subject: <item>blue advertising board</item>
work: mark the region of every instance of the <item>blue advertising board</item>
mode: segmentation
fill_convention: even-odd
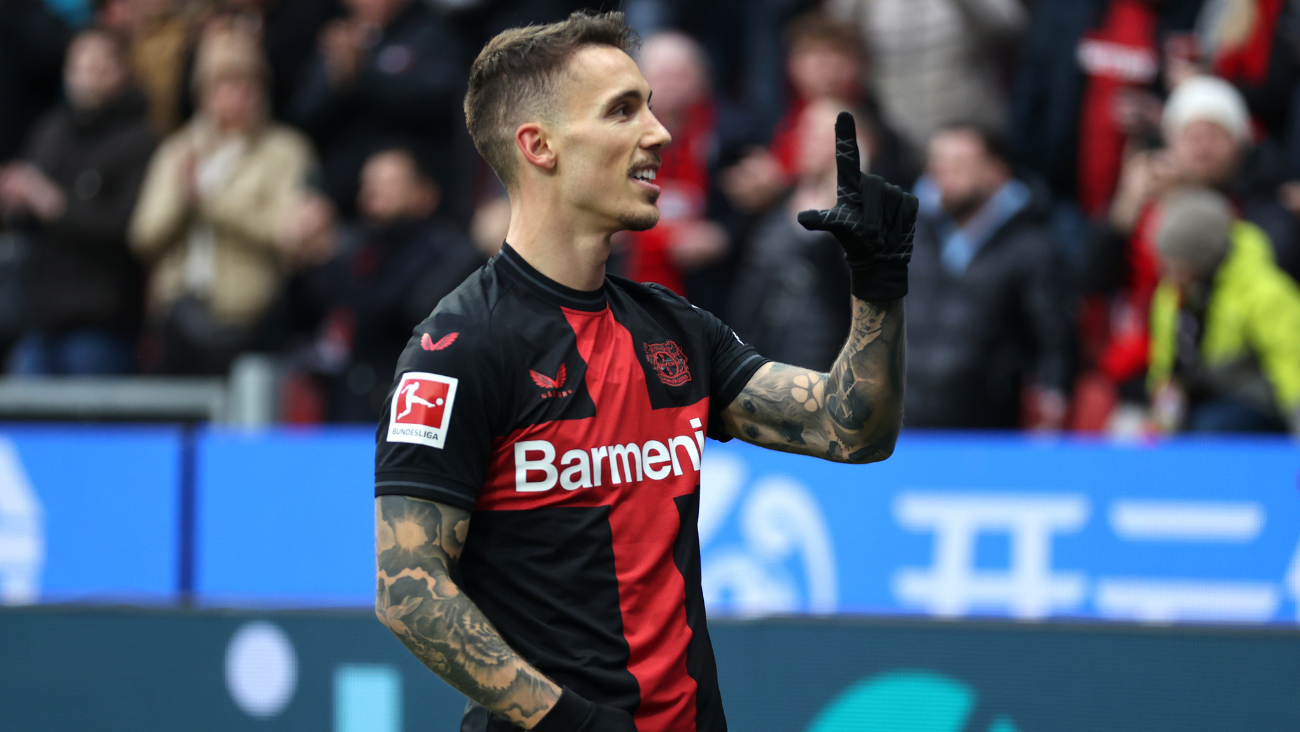
[[[846,466],[763,450],[737,442],[709,445],[705,460],[700,521],[704,588],[714,614],[823,613],[925,614],[946,617],[989,615],[1029,619],[1057,616],[1153,621],[1294,622],[1300,581],[1297,545],[1300,541],[1300,448],[1285,440],[1181,440],[1143,446],[1087,441],[916,434],[905,436],[891,460],[870,466]],[[277,603],[369,604],[372,593],[370,475],[372,435],[367,431],[246,437],[212,434],[201,444],[198,591],[207,601],[254,600]]]
[[[0,605],[38,601],[99,601],[168,602],[174,598],[178,576],[180,445],[180,430],[175,428],[43,427],[0,426]]]
[[[374,509],[373,486],[374,429],[339,428],[248,433],[215,431],[201,435],[197,452],[196,594],[202,602],[227,605],[303,605],[354,606],[374,603]]]
[[[995,616],[1028,619],[1067,617],[1169,622],[1295,623],[1300,611],[1300,446],[1285,439],[1183,439],[1137,446],[1089,440],[911,433],[904,436],[891,460],[869,466],[847,466],[730,443],[710,443],[706,451],[699,526],[706,600],[713,615],[872,613],[950,617]],[[231,606],[368,606],[373,600],[372,428],[253,432],[200,431],[195,438],[193,568],[195,600]],[[175,598],[181,569],[181,432],[170,428],[13,427],[0,430],[0,603],[70,600],[167,600]]]
[[[1029,619],[1058,616],[1150,621],[1295,622],[1300,591],[1300,448],[1288,440],[1180,440],[1144,446],[1097,442],[938,435],[906,435],[889,461],[867,466],[846,466],[794,457],[735,443],[712,445],[706,456],[700,517],[705,596],[714,613],[916,613],[944,617],[990,615]]]

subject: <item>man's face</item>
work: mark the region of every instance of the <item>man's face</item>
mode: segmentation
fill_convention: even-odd
[[[405,218],[417,218],[424,214],[431,194],[428,183],[421,179],[414,163],[406,153],[390,151],[374,155],[367,162],[362,171],[358,201],[358,209],[369,223],[386,224]]]
[[[967,130],[944,130],[935,135],[930,144],[927,172],[941,194],[943,209],[952,217],[960,221],[975,213],[1007,180],[1008,174],[1003,165],[989,157],[979,136]]]
[[[1170,139],[1170,153],[1179,169],[1190,184],[1208,187],[1216,187],[1227,183],[1236,172],[1241,159],[1243,148],[1226,129],[1214,122],[1206,120],[1196,120],[1185,125],[1181,131]]]
[[[660,217],[656,204],[661,189],[651,181],[660,164],[659,149],[670,142],[672,137],[649,109],[650,88],[633,60],[620,50],[606,46],[592,46],[579,50],[569,63],[559,85],[560,103],[565,105],[556,122],[548,126],[556,163],[551,181],[570,205],[596,229],[641,231],[653,227]]]
[[[858,95],[857,87],[861,68],[858,55],[826,42],[805,41],[792,47],[787,63],[787,71],[794,89],[801,98],[808,100],[830,97],[844,99],[851,99]]]
[[[706,78],[696,49],[687,38],[674,33],[652,37],[642,48],[640,67],[645,79],[655,94],[655,106],[660,116],[667,120],[679,119],[706,93]]]
[[[116,96],[126,86],[127,70],[110,41],[101,35],[91,34],[78,38],[69,49],[65,72],[65,87],[70,104],[79,109],[95,109]]]

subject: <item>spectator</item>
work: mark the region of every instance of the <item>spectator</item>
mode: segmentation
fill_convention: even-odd
[[[628,0],[620,4],[632,26],[645,37],[660,29],[674,28],[699,41],[707,53],[714,88],[720,98],[743,106],[748,113],[750,123],[762,130],[761,136],[765,138],[784,111],[785,83],[783,32],[790,19],[821,4],[820,0],[714,0],[704,3],[687,0]]]
[[[1227,195],[1245,219],[1257,224],[1268,234],[1279,263],[1294,276],[1300,276],[1300,236],[1296,222],[1284,208],[1278,196],[1278,188],[1282,181],[1279,150],[1267,138],[1260,144],[1253,143],[1253,131],[1245,100],[1237,89],[1216,77],[1194,76],[1184,81],[1174,90],[1164,111],[1163,126],[1173,173],[1181,184],[1214,188]]]
[[[872,86],[880,96],[886,121],[902,133],[915,151],[925,150],[930,137],[946,124],[960,120],[973,120],[994,129],[1006,122],[1006,102],[999,80],[998,62],[1002,53],[1027,24],[1027,13],[1020,0],[830,0],[829,6],[835,16],[860,28],[871,54]]]
[[[31,123],[58,101],[59,75],[68,41],[68,31],[60,19],[39,0],[3,0],[0,4],[0,165],[12,158],[22,146]]]
[[[325,265],[305,271],[296,283],[297,307],[315,314],[320,323],[309,366],[324,377],[327,387],[327,417],[334,421],[376,422],[398,358],[416,325],[430,314],[439,301],[485,261],[463,231],[447,217],[439,214],[440,188],[409,150],[395,149],[373,154],[363,168],[357,206],[362,220],[344,231],[338,255]]]
[[[259,323],[281,288],[281,269],[287,255],[280,241],[289,208],[295,201],[312,161],[310,146],[299,134],[266,119],[266,68],[254,40],[236,32],[220,32],[206,38],[196,57],[195,81],[201,109],[190,123],[166,140],[152,161],[129,232],[134,251],[154,264],[150,287],[149,307],[160,348],[158,369],[167,373],[221,374],[237,354],[254,346]]]
[[[1151,366],[1149,380],[1157,423],[1166,429],[1199,432],[1258,432],[1290,430],[1300,436],[1300,287],[1273,263],[1267,238],[1259,228],[1234,217],[1228,199],[1208,189],[1183,189],[1171,195],[1165,204],[1157,239],[1163,275],[1151,307]]]
[[[1198,64],[1188,69],[1187,75],[1201,72],[1212,73],[1233,83],[1242,94],[1257,126],[1275,140],[1285,140],[1291,126],[1298,122],[1292,118],[1293,90],[1300,75],[1294,27],[1300,17],[1294,5],[1283,0],[1207,0],[1198,19]]]
[[[234,24],[261,39],[261,46],[269,65],[271,86],[271,110],[275,116],[284,116],[292,96],[303,84],[320,32],[328,22],[344,15],[340,0],[223,0],[217,7],[213,22],[220,24]]]
[[[64,86],[68,102],[37,125],[24,161],[0,169],[0,207],[22,218],[34,245],[27,289],[31,323],[11,354],[11,371],[21,374],[120,374],[132,370],[143,280],[139,267],[127,248],[126,231],[156,138],[144,118],[145,104],[142,95],[130,85],[128,62],[120,42],[100,30],[81,33],[69,47]]]
[[[1129,154],[1106,227],[1095,240],[1084,286],[1088,291],[1112,294],[1104,336],[1090,335],[1101,340],[1096,357],[1098,371],[1108,383],[1118,388],[1118,399],[1135,404],[1145,400],[1144,377],[1150,349],[1148,340],[1149,304],[1161,274],[1155,239],[1160,215],[1159,199],[1167,192],[1181,186],[1216,188],[1230,195],[1245,219],[1253,219],[1278,239],[1276,257],[1281,262],[1295,261],[1295,222],[1282,210],[1276,196],[1276,181],[1270,184],[1252,175],[1252,162],[1268,156],[1250,150],[1250,118],[1240,94],[1228,83],[1213,77],[1195,76],[1181,83],[1164,107],[1163,126],[1168,148]]]
[[[681,294],[687,294],[684,276],[724,257],[729,247],[728,233],[719,225],[706,219],[710,182],[710,157],[714,143],[715,109],[710,97],[703,52],[695,42],[683,34],[672,32],[650,37],[645,43],[639,59],[642,72],[654,93],[654,113],[673,136],[673,143],[660,152],[662,163],[655,182],[663,190],[658,201],[661,222],[654,228],[643,232],[628,232],[629,260],[626,270],[627,276],[639,282],[657,282]]]
[[[1013,137],[1022,163],[1047,181],[1058,201],[1077,202],[1061,210],[1063,230],[1082,233],[1084,217],[1104,217],[1119,179],[1125,145],[1131,136],[1147,144],[1159,133],[1159,98],[1163,96],[1169,66],[1184,68],[1187,56],[1195,54],[1192,30],[1204,0],[1055,0],[1034,3],[1029,31],[1020,51],[1020,62],[1013,95]]]
[[[729,321],[740,336],[773,360],[827,372],[848,336],[850,313],[844,305],[850,298],[849,273],[841,247],[833,237],[821,232],[809,232],[797,224],[798,211],[831,207],[836,197],[834,121],[845,105],[823,98],[810,103],[800,118],[798,177],[795,187],[760,219],[741,260],[733,293]],[[868,161],[866,140],[859,139],[864,166]]]
[[[196,19],[192,12],[182,12],[177,0],[98,0],[97,5],[97,23],[107,30],[121,34],[128,39],[133,73],[148,99],[148,115],[158,133],[165,135],[177,129],[186,117],[185,78],[197,36]]]
[[[1000,138],[974,123],[946,127],[931,140],[927,172],[915,187],[920,204],[912,263],[910,267],[908,369],[905,410],[908,427],[1013,429],[1025,421],[1039,429],[1059,429],[1064,425],[1073,335],[1065,301],[1060,258],[1044,222],[1048,208],[1046,192],[1014,177],[1006,144]],[[1022,389],[1035,397],[1022,404]]]
[[[460,215],[468,212],[472,186],[460,185],[468,180],[470,153],[461,108],[470,57],[464,44],[424,0],[345,0],[349,15],[326,26],[302,87],[289,106],[288,120],[304,128],[321,148],[326,189],[344,214],[353,211],[361,168],[372,153],[400,144],[435,162],[439,179],[458,182],[448,188],[448,209]]]
[[[787,31],[786,69],[791,89],[791,98],[767,149],[757,148],[750,151],[735,165],[724,171],[719,181],[734,206],[745,213],[763,212],[785,193],[799,174],[803,113],[808,106],[819,99],[840,100],[863,110],[858,116],[859,132],[866,144],[863,153],[871,162],[870,171],[893,183],[911,185],[912,168],[899,138],[880,118],[874,98],[862,87],[863,59],[858,39],[852,28],[835,23],[818,12],[795,18]]]

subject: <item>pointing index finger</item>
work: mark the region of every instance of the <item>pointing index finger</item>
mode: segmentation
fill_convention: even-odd
[[[856,191],[861,173],[860,155],[857,141],[855,120],[849,112],[840,112],[835,124],[836,140],[836,159],[838,183],[840,187],[845,187]]]

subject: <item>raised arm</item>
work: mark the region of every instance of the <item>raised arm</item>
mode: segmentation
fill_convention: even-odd
[[[828,374],[779,363],[770,363],[758,370],[738,397],[722,415],[729,434],[746,441],[777,450],[805,454],[841,462],[876,462],[890,457],[901,427],[905,365],[904,310],[902,299],[878,304],[853,298],[852,304],[854,313],[850,337]]]
[[[561,689],[511,649],[475,604],[453,583],[449,572],[461,554],[469,524],[470,513],[446,505],[403,496],[383,496],[376,499],[377,616],[421,662],[462,693],[494,713],[531,730],[560,699]]]
[[[849,339],[828,374],[776,363],[764,365],[722,414],[730,435],[765,447],[846,462],[875,462],[891,456],[902,422],[905,364],[905,319],[902,299],[907,291],[907,265],[910,260],[917,208],[916,198],[872,175],[862,174],[853,117],[843,112],[836,123],[838,188],[836,206],[830,210],[801,212],[798,219],[805,228],[832,233],[844,248],[852,277],[852,322]]]

